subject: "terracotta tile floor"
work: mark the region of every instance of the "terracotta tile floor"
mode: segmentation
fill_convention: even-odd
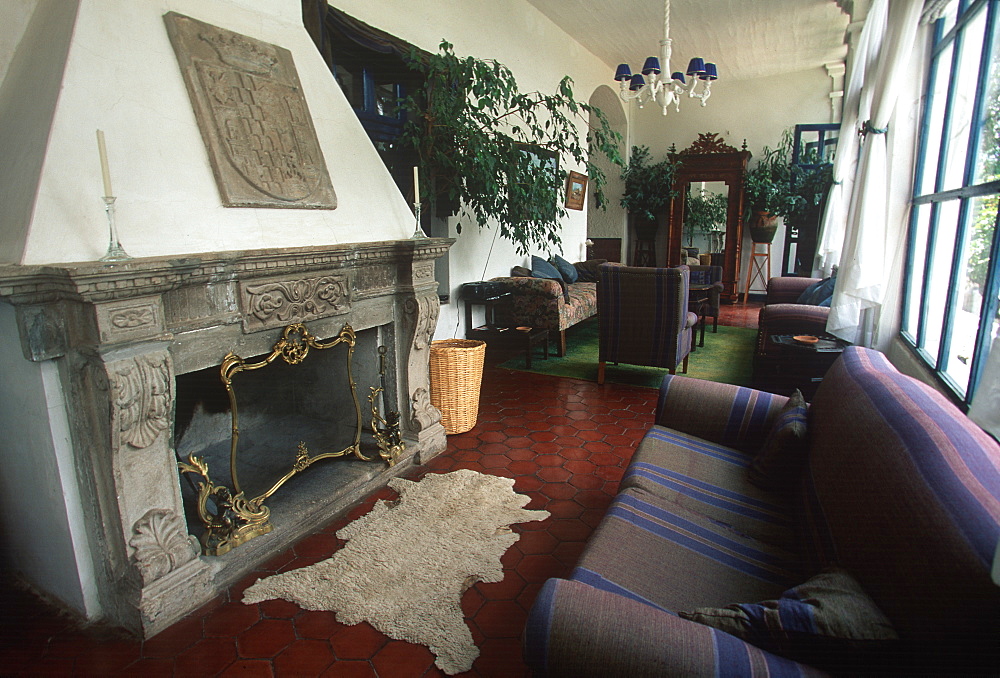
[[[503,356],[490,355],[484,376],[479,420],[472,432],[448,437],[448,450],[410,474],[411,478],[463,468],[515,478],[515,489],[532,498],[528,508],[549,510],[548,520],[515,525],[521,539],[503,557],[505,577],[500,583],[474,585],[463,597],[463,608],[481,653],[469,676],[528,676],[521,659],[520,636],[529,608],[544,580],[570,572],[594,527],[602,518],[635,447],[651,423],[657,394],[656,390],[579,381],[493,368]],[[3,590],[0,674],[34,676],[310,676],[440,676],[426,647],[389,639],[366,623],[348,627],[335,621],[333,613],[308,611],[281,600],[247,606],[240,602],[242,591],[260,576],[296,568],[326,558],[341,545],[334,533],[346,523],[367,512],[378,498],[395,498],[395,492],[385,488],[342,517],[251,574],[213,602],[150,640],[139,641],[114,630],[93,627],[82,629],[25,591]],[[724,305],[720,323],[754,328],[760,303]]]

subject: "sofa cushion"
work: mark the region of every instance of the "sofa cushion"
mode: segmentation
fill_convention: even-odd
[[[832,277],[829,277],[812,284],[807,287],[800,295],[795,303],[810,305],[823,305],[822,302],[832,297],[836,279]],[[824,304],[829,307],[829,303]]]
[[[789,499],[751,484],[748,480],[751,457],[746,453],[667,428],[655,425],[642,440],[620,484],[620,488],[632,488],[644,491],[676,504],[740,533],[764,542],[789,547],[795,540],[794,524],[790,516]]]
[[[807,425],[807,405],[800,391],[796,389],[776,419],[768,436],[759,452],[754,457],[749,476],[750,481],[761,487],[782,491],[792,491],[797,485],[796,481],[802,470],[806,453]]]
[[[574,266],[578,273],[578,282],[592,282],[596,283],[599,279],[599,269],[600,265],[607,263],[607,259],[594,259],[575,263]]]
[[[592,535],[570,578],[664,610],[692,609],[696,607],[725,605],[734,600],[771,598],[802,579],[795,555],[776,546],[757,541],[676,503],[636,488],[628,488],[621,491],[611,504],[604,518]]]
[[[836,670],[864,667],[874,652],[885,652],[887,643],[899,639],[892,624],[848,572],[832,566],[798,586],[783,592],[779,598],[756,603],[734,603],[721,608],[699,608],[689,612],[680,611],[681,617],[717,628],[767,650],[804,662]]]
[[[881,352],[850,346],[826,374],[809,409],[810,447],[803,483],[813,500],[807,506],[815,524],[821,524],[831,547],[827,555],[851,572],[903,637],[941,640],[942,629],[948,629],[948,642],[987,629],[1000,634],[1000,589],[990,580],[990,568],[1000,534],[1000,446],[941,394],[925,384],[898,372]]]
[[[547,279],[553,279],[559,281],[563,281],[563,277],[557,268],[551,263],[537,256],[531,256],[531,269],[533,277]]]
[[[551,262],[559,272],[564,281],[569,284],[577,282],[579,275],[574,265],[558,255],[554,255],[550,260],[550,264]]]

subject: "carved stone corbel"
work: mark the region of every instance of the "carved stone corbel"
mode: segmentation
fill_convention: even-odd
[[[128,543],[133,548],[132,561],[144,585],[148,585],[188,562],[197,558],[200,551],[196,538],[188,533],[186,525],[181,517],[169,509],[151,509],[133,525],[131,538]]]
[[[166,353],[141,355],[109,365],[109,380],[112,391],[112,426],[119,445],[126,444],[138,449],[146,448],[154,442],[159,434],[170,426],[172,412],[174,381],[169,360]]]

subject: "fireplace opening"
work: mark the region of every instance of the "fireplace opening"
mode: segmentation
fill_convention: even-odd
[[[268,354],[241,358],[244,365],[261,367],[229,374],[237,412],[235,419],[219,365],[177,376],[174,445],[181,467],[202,463],[213,486],[224,486],[225,491],[208,499],[205,505],[210,513],[218,513],[226,498],[240,495],[248,501],[264,496],[267,530],[257,530],[220,548],[217,537],[213,546],[203,513],[199,509],[199,486],[206,478],[191,472],[181,472],[181,493],[189,531],[201,538],[206,555],[221,555],[252,538],[280,528],[285,520],[294,521],[313,505],[328,503],[331,497],[350,492],[387,468],[372,430],[371,389],[384,386],[388,392],[376,394],[375,403],[381,416],[394,408],[392,361],[383,359],[379,351],[387,353],[389,325],[349,333],[355,343],[352,353],[347,342],[336,343],[337,336],[316,340],[318,345],[331,345],[324,349],[310,348],[301,363],[289,364],[279,357],[267,362]],[[234,424],[238,424],[234,462],[231,458]],[[338,454],[336,458],[311,459],[326,454]],[[351,379],[357,386],[352,394]]]

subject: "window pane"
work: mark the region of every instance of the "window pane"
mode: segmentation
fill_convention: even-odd
[[[391,81],[376,77],[374,85],[375,97],[375,112],[379,115],[387,117],[396,117],[398,110],[398,100],[395,83]]]
[[[1000,180],[1000,49],[995,43],[987,88],[985,113],[978,153],[978,159],[974,184],[978,184],[996,180]]]
[[[920,313],[921,296],[923,289],[922,281],[926,263],[926,250],[927,236],[931,206],[926,204],[914,207],[915,217],[912,227],[915,232],[915,247],[911,254],[911,277],[909,283],[904,324],[901,329],[907,332],[916,340]]]
[[[951,265],[956,239],[959,201],[953,200],[938,204],[938,229],[934,243],[929,254],[931,271],[928,284],[927,295],[928,300],[926,322],[926,334],[924,338],[923,346],[936,362],[940,347],[951,272]]]
[[[949,141],[942,190],[958,189],[964,185],[971,125],[975,110],[976,94],[978,86],[984,34],[986,25],[986,12],[981,10],[963,32],[962,46],[955,76],[957,85],[950,115],[947,136]]]
[[[990,196],[984,199],[971,200],[968,229],[963,250],[963,259],[959,264],[958,295],[953,324],[951,344],[944,369],[961,387],[963,397],[969,381],[972,360],[983,304],[983,294],[986,287],[986,275],[997,215],[997,196]]]
[[[948,47],[935,63],[930,82],[929,92],[932,97],[932,104],[928,114],[928,120],[925,156],[923,174],[923,179],[917,193],[923,195],[936,192],[936,177],[942,134],[945,105],[947,101],[948,85],[950,81],[950,73],[952,58],[952,48]]]

